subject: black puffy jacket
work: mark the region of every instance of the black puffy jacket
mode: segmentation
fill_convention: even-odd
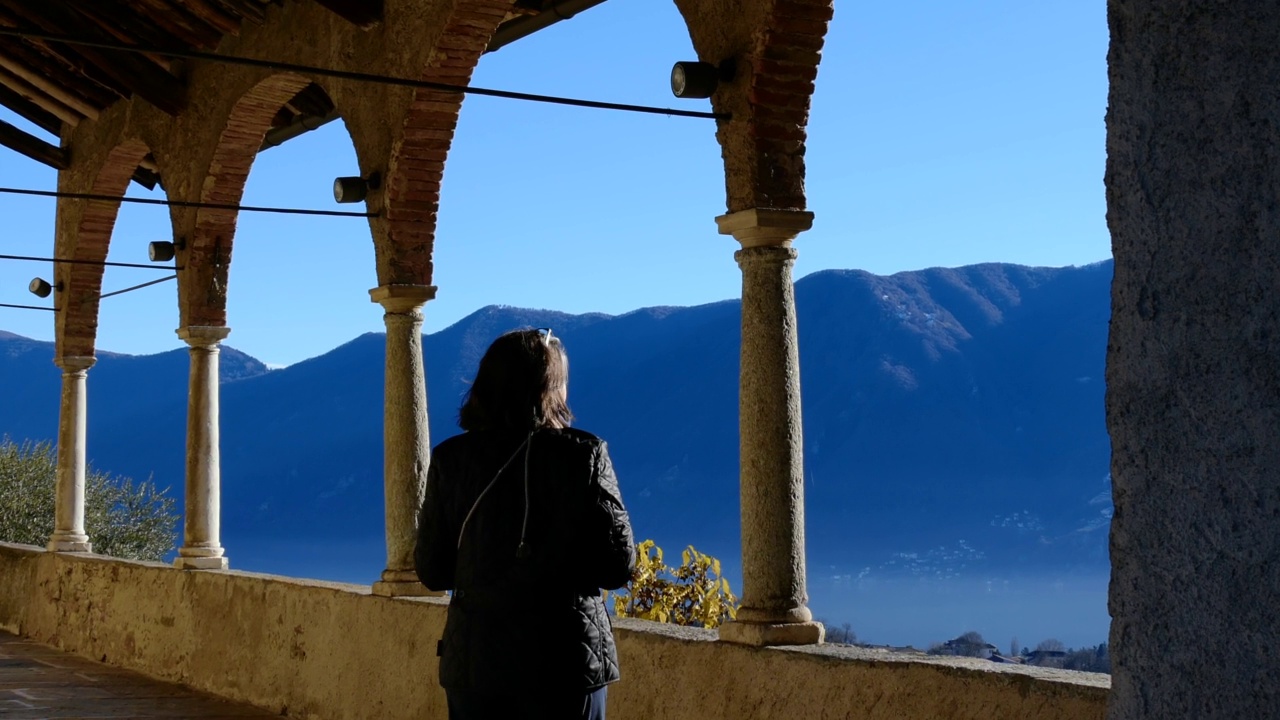
[[[530,435],[475,430],[446,440],[433,450],[419,523],[415,556],[418,578],[431,590],[453,590],[441,648],[440,685],[452,689],[593,689],[619,679],[616,647],[600,590],[622,587],[630,578],[635,562],[635,543],[605,443],[590,433],[574,429],[539,430]]]

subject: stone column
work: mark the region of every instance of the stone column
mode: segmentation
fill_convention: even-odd
[[[387,555],[387,564],[373,590],[375,594],[387,596],[422,596],[443,594],[427,590],[418,580],[414,567],[414,549],[416,541],[417,515],[424,494],[430,451],[426,387],[422,345],[422,306],[435,296],[436,287],[419,285],[385,285],[369,291],[372,299],[385,309],[386,341],[384,416],[384,479]]]
[[[1274,718],[1280,716],[1280,226],[1280,49],[1280,3],[1197,0],[1110,0],[1109,98],[1107,117],[1107,216],[1115,260],[1106,374],[1106,418],[1112,445],[1111,577],[1109,594],[1112,681],[1107,716],[1111,720]]]
[[[65,552],[92,552],[92,547],[84,528],[86,464],[86,387],[87,371],[96,362],[94,357],[71,356],[54,360],[63,371],[58,438],[55,528],[47,546],[50,551]]]
[[[219,433],[219,344],[230,332],[230,328],[215,326],[192,326],[177,330],[177,335],[190,346],[190,373],[188,406],[184,530],[184,540],[174,564],[182,569],[226,569],[229,562],[220,543],[220,456]]]
[[[798,343],[792,269],[797,252],[789,245],[798,233],[812,226],[812,212],[753,209],[717,217],[720,233],[733,235],[743,247],[734,255],[743,273],[740,387],[740,480],[743,568],[742,605],[735,621],[720,627],[722,640],[753,645],[789,645],[821,643],[824,633],[807,608],[804,545],[803,458]]]

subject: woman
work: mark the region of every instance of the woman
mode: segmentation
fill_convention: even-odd
[[[501,336],[488,348],[458,416],[464,433],[444,441],[433,451],[419,523],[415,559],[419,579],[431,590],[453,590],[441,647],[440,681],[448,697],[449,719],[490,718],[604,719],[607,685],[619,679],[617,653],[600,589],[621,587],[629,580],[636,560],[633,536],[605,443],[592,434],[568,427],[572,417],[567,404],[568,361],[561,342],[546,329],[513,331]]]

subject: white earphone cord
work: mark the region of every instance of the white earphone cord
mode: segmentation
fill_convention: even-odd
[[[527,525],[528,511],[528,457],[527,446],[531,443],[532,431],[516,449],[491,480],[480,493],[465,517],[460,529],[456,549],[460,549],[467,525],[483,498],[522,449],[526,449],[525,464],[525,497],[526,501],[525,514],[525,521]],[[522,527],[521,546],[524,542],[524,531]]]
[[[531,440],[534,434],[531,432],[525,443],[524,472],[524,512],[522,524],[520,541],[517,550],[517,557],[521,558],[528,557],[529,551],[526,542],[527,527],[530,509],[529,494],[529,459],[531,448]]]

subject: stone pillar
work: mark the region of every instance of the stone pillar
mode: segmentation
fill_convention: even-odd
[[[182,569],[226,569],[229,562],[220,543],[220,461],[219,428],[219,344],[230,332],[230,328],[217,326],[192,326],[177,330],[177,335],[190,346],[190,374],[188,404],[184,531],[184,540],[174,564]]]
[[[1280,146],[1280,3],[1197,0],[1111,0],[1106,184],[1108,221],[1115,260],[1107,370],[1107,423],[1112,443],[1113,516],[1110,589],[1112,688],[1109,720],[1276,718],[1280,708],[1280,170],[1275,150]]]
[[[803,449],[797,327],[791,268],[797,255],[790,242],[812,224],[812,212],[753,209],[717,217],[720,233],[733,235],[743,247],[734,255],[743,273],[740,387],[740,480],[743,569],[742,605],[735,620],[720,628],[722,640],[755,645],[789,645],[821,643],[824,632],[807,607],[804,546]]]
[[[84,528],[86,464],[86,389],[87,371],[96,362],[94,357],[71,356],[54,360],[63,371],[58,435],[55,528],[47,546],[50,551],[63,552],[92,552],[92,547]]]
[[[387,285],[370,290],[371,299],[383,306],[386,335],[384,419],[384,479],[387,555],[387,564],[373,590],[375,594],[387,596],[422,596],[443,594],[427,590],[419,581],[414,568],[414,550],[417,532],[417,514],[423,499],[430,454],[426,385],[422,346],[422,306],[435,296],[436,287],[419,285]]]

